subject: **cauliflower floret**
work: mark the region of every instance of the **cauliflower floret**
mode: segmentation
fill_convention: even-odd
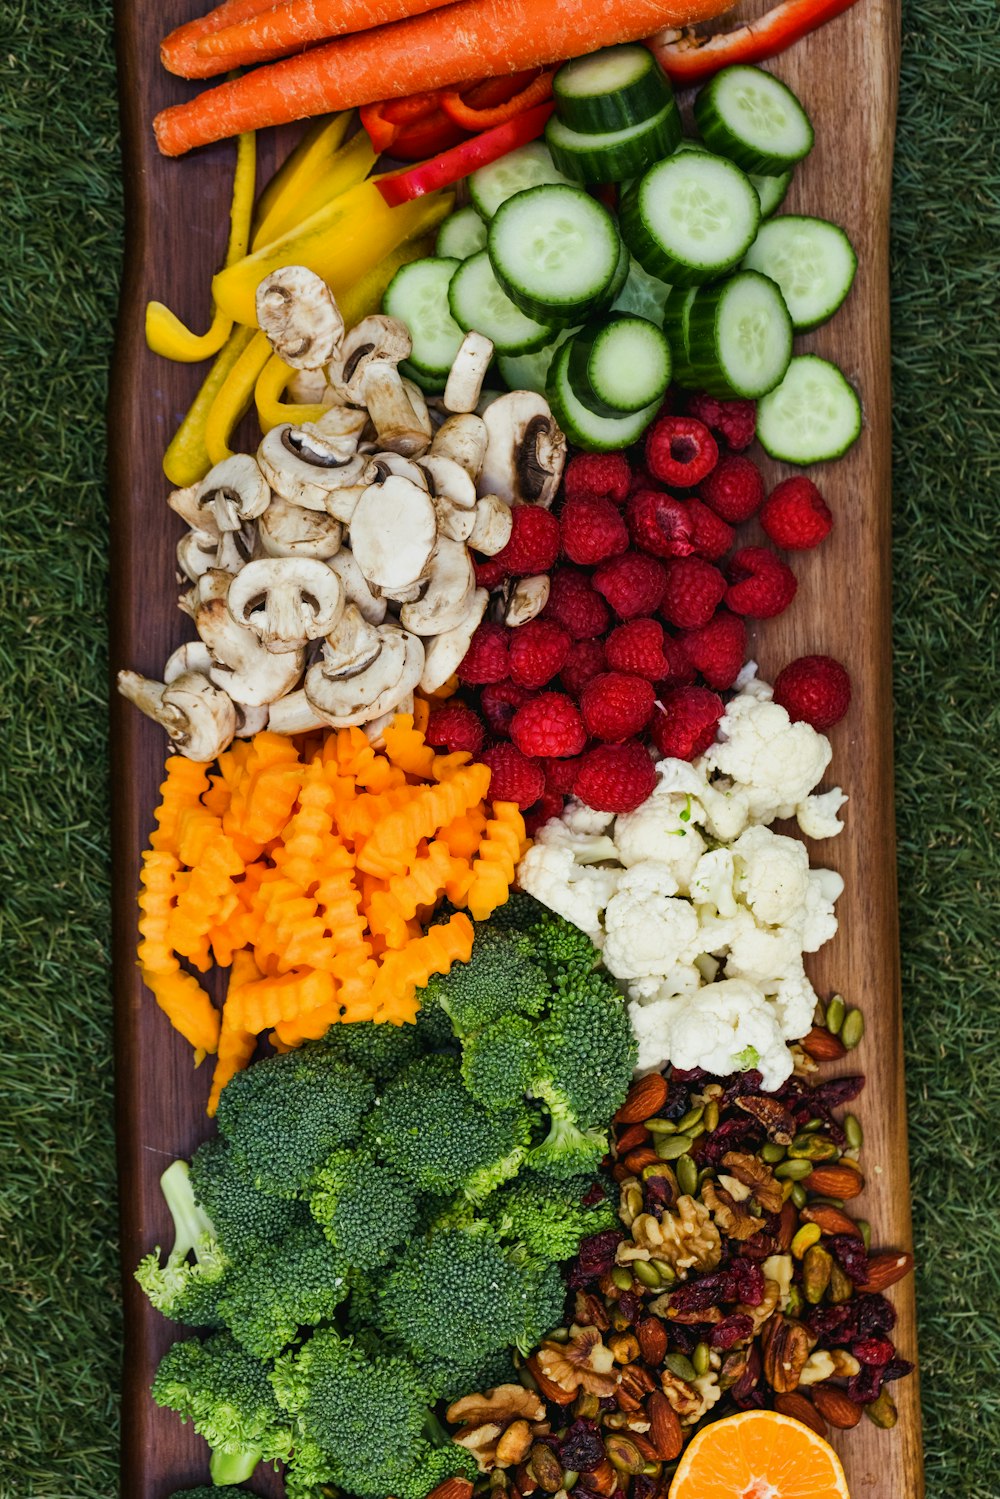
[[[686,890],[694,869],[706,847],[704,840],[695,825],[695,814],[700,812],[690,793],[679,794],[656,791],[633,812],[619,815],[615,822],[614,835],[618,858],[627,868],[648,859],[671,865],[679,889]]]
[[[726,976],[743,978],[753,983],[770,995],[787,976],[802,968],[802,949],[799,934],[794,927],[767,928],[756,923],[749,911],[743,909],[737,922],[733,923],[726,964]]]
[[[761,701],[771,701],[773,697],[773,690],[772,686],[758,677],[758,664],[751,659],[743,667],[737,677],[734,686],[737,694],[742,695],[752,696]]]
[[[728,778],[748,797],[749,820],[758,824],[789,816],[820,781],[833,755],[829,740],[805,722],[792,723],[785,709],[752,693],[743,692],[731,699],[719,726],[719,739],[700,759],[706,775],[717,772]]]
[[[762,1072],[764,1089],[776,1089],[791,1073],[792,1063],[775,1011],[761,991],[745,980],[727,979],[704,987],[692,998],[670,999],[628,1007],[639,1046],[638,1069],[649,1069],[669,1061],[679,1068],[702,1067],[718,1076],[755,1067]]]
[[[691,763],[671,758],[660,761],[656,767],[661,779],[654,796],[669,792],[680,792],[692,797],[692,820],[704,824],[710,836],[720,841],[728,842],[737,837],[750,821],[750,803],[745,792],[728,781],[709,783],[704,762],[705,756],[698,761]]]
[[[834,936],[839,924],[833,906],[845,888],[843,878],[834,871],[826,869],[811,869],[808,873],[808,886],[796,922],[802,949],[807,952],[815,952]]]
[[[809,877],[808,854],[802,842],[775,833],[763,826],[755,826],[748,829],[736,840],[731,849],[737,872],[736,889],[760,923],[775,926],[794,921],[806,899]]]
[[[835,836],[842,831],[844,825],[837,815],[849,798],[839,786],[826,792],[808,796],[795,807],[795,816],[802,833],[808,837],[817,840]]]
[[[568,849],[578,864],[595,864],[609,861],[616,862],[618,857],[616,846],[610,837],[605,834],[573,831],[560,817],[547,822],[536,832],[535,842],[544,846]]]
[[[646,859],[620,874],[617,889],[605,912],[605,942],[603,954],[606,966],[617,978],[630,979],[667,974],[676,964],[693,960],[699,950],[697,912],[687,900],[674,898],[678,886],[670,865]]]
[[[699,905],[712,907],[721,918],[734,917],[739,909],[735,893],[736,870],[731,850],[718,848],[703,854],[699,860],[690,881],[689,888],[690,898]]]
[[[607,832],[614,821],[614,814],[595,810],[579,800],[571,797],[567,800],[560,818],[572,832],[597,834]]]
[[[796,970],[781,981],[770,1001],[783,1034],[787,1040],[796,1040],[807,1034],[812,1025],[817,1002],[816,993],[800,962]]]
[[[629,997],[639,1003],[647,1003],[696,993],[704,981],[701,971],[695,964],[677,964],[665,975],[654,975],[630,981],[627,986]]]
[[[527,852],[518,865],[518,878],[521,888],[587,933],[599,948],[603,942],[602,914],[614,895],[621,870],[579,865],[569,848],[536,843]]]

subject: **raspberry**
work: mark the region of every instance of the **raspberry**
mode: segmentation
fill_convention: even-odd
[[[561,797],[571,795],[580,763],[579,756],[569,758],[550,758],[545,761],[545,795],[556,794]]]
[[[478,755],[484,743],[485,733],[483,722],[476,713],[464,703],[452,700],[432,709],[425,734],[426,742],[449,753],[465,750],[474,757]]]
[[[701,422],[688,417],[667,416],[657,420],[650,430],[646,440],[646,462],[650,470],[661,482],[678,487],[692,487],[702,482],[718,462],[718,447],[709,429]]]
[[[630,535],[635,546],[657,557],[675,557],[688,556],[694,549],[691,520],[686,502],[656,489],[643,489],[633,493],[627,502],[626,517]]]
[[[544,692],[533,698],[516,712],[511,724],[511,737],[515,745],[523,754],[533,757],[570,757],[578,755],[585,747],[587,738],[580,712],[567,695],[557,692]]]
[[[503,682],[485,685],[480,694],[480,708],[490,730],[495,736],[508,737],[510,724],[515,712],[530,698],[527,690],[508,680]]]
[[[506,567],[499,560],[499,555],[491,557],[480,558],[473,554],[472,558],[475,572],[476,586],[492,591],[500,586],[506,579],[508,575]]]
[[[787,550],[805,550],[818,546],[830,532],[834,519],[817,486],[805,476],[794,476],[779,483],[765,501],[760,514],[761,525],[771,541]]]
[[[514,801],[522,809],[532,806],[544,792],[544,772],[540,762],[526,757],[512,743],[501,743],[483,752],[480,758],[492,771],[488,795],[491,801]]]
[[[691,685],[696,681],[697,673],[684,649],[680,638],[674,638],[668,634],[664,641],[664,650],[668,663],[668,669],[659,685],[665,688]]]
[[[459,666],[457,673],[461,681],[476,685],[498,682],[507,678],[510,671],[508,648],[510,632],[503,626],[489,621],[483,621],[476,629],[465,656]]]
[[[563,810],[565,797],[561,794],[545,792],[525,816],[525,829],[528,837],[534,837],[540,827],[552,819],[560,816]]]
[[[651,557],[638,553],[628,553],[603,564],[593,575],[593,585],[620,618],[629,619],[654,613],[662,596],[666,581],[666,571],[662,563]]]
[[[519,504],[512,507],[512,532],[507,544],[491,561],[504,567],[504,576],[531,576],[549,571],[556,560],[560,543],[560,529],[558,521],[551,511],[535,505]]]
[[[531,689],[541,688],[559,673],[568,655],[571,639],[567,631],[554,621],[539,618],[530,621],[512,632],[509,650],[510,674],[513,681],[520,686]]]
[[[594,639],[574,642],[561,671],[561,683],[573,698],[579,699],[588,681],[607,669],[607,663],[604,644],[600,640]]]
[[[805,721],[818,731],[824,731],[843,719],[850,704],[852,693],[850,675],[840,663],[828,656],[805,656],[792,661],[781,670],[774,684],[774,701],[786,709],[792,721]]]
[[[564,504],[560,518],[563,553],[573,562],[588,566],[592,566],[627,551],[629,540],[628,531],[619,511],[610,500],[599,496],[580,496]]]
[[[643,677],[610,671],[595,678],[586,687],[581,699],[583,721],[589,734],[606,742],[619,743],[642,732],[648,723],[653,711],[655,696],[652,684]]]
[[[633,740],[619,745],[602,744],[590,750],[583,756],[574,787],[574,795],[593,809],[618,814],[632,811],[649,797],[656,785],[656,773],[645,747],[637,741]]]
[[[710,563],[694,557],[671,560],[667,565],[667,582],[659,608],[663,616],[670,624],[683,629],[697,628],[708,623],[726,592],[726,579],[720,571]]]
[[[736,613],[758,619],[775,617],[787,608],[795,596],[797,583],[794,573],[774,552],[764,547],[746,547],[734,553],[729,562],[729,575],[730,583],[725,596],[726,605]]]
[[[564,490],[567,501],[582,497],[604,497],[616,504],[621,504],[628,493],[631,481],[631,474],[627,460],[622,453],[578,454],[571,459],[564,473]]]
[[[653,682],[659,681],[669,674],[671,663],[664,648],[665,632],[659,621],[652,618],[640,618],[631,620],[616,627],[608,638],[606,646],[608,664],[614,671],[635,674]]]
[[[756,403],[749,399],[720,400],[704,393],[698,393],[688,399],[687,406],[688,414],[700,420],[725,441],[731,451],[738,452],[750,446],[756,434]]]
[[[588,575],[577,568],[564,567],[555,569],[550,578],[550,594],[542,618],[557,622],[575,639],[585,639],[602,635],[607,629],[609,618],[607,606],[595,589]]]
[[[714,470],[700,485],[700,497],[722,519],[733,525],[746,521],[757,512],[764,500],[765,490],[763,478],[755,464],[749,459],[740,455],[726,455],[721,458]]]
[[[686,656],[710,687],[720,691],[731,687],[744,663],[746,650],[746,628],[740,617],[721,609],[709,623],[700,628],[683,632],[679,638],[679,642]]]
[[[663,695],[654,714],[651,730],[653,740],[661,755],[690,761],[705,751],[715,741],[717,725],[724,711],[722,699],[715,693],[704,687],[689,686],[673,690]]]
[[[733,543],[734,535],[733,528],[699,499],[693,497],[686,504],[692,528],[691,537],[694,554],[708,561],[717,561],[728,552]]]

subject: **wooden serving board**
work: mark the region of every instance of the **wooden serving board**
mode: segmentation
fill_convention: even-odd
[[[863,1],[770,66],[803,98],[816,126],[816,148],[794,184],[785,209],[818,213],[844,224],[859,252],[860,270],[851,298],[832,323],[799,343],[837,361],[863,395],[865,433],[846,459],[814,474],[837,516],[833,535],[818,552],[795,557],[800,589],[792,609],[760,630],[759,659],[766,679],[801,652],[826,652],[846,662],[856,685],[852,712],[834,732],[833,774],[850,794],[844,834],[812,851],[814,862],[832,863],[845,877],[840,932],[810,967],[819,993],[839,991],[866,1013],[867,1038],[842,1069],[864,1068],[869,1081],[860,1103],[869,1187],[857,1207],[872,1223],[876,1245],[911,1246],[899,977],[893,808],[890,558],[890,412],[888,228],[898,57],[899,0]],[[143,307],[150,297],[162,298],[195,328],[207,322],[209,276],[224,248],[234,148],[222,144],[178,162],[159,158],[149,126],[154,111],[185,96],[190,88],[161,71],[157,51],[161,35],[203,8],[203,0],[117,0],[117,20],[127,199],[128,248],[110,407],[112,663],[155,675],[186,631],[176,605],[174,545],[183,528],[167,507],[160,458],[201,379],[201,368],[170,364],[147,353],[143,337]],[[123,1499],[159,1499],[205,1478],[205,1444],[147,1396],[156,1364],[176,1329],[151,1310],[130,1275],[143,1252],[172,1236],[157,1186],[160,1171],[203,1139],[210,1067],[193,1072],[190,1051],[142,987],[135,965],[137,876],[163,766],[165,743],[161,731],[115,695],[112,700],[115,803],[115,930],[118,1128],[126,1340],[123,1380]],[[879,1432],[867,1421],[838,1439],[854,1499],[921,1499],[923,1488],[918,1389],[916,1376],[892,1387],[901,1415],[893,1432]],[[892,1292],[900,1315],[896,1338],[902,1355],[916,1354],[912,1279]],[[287,151],[295,131],[268,132],[259,141],[261,183]],[[279,1495],[282,1485],[269,1473],[253,1485],[262,1494]],[[738,7],[738,15],[760,14],[762,1]],[[778,466],[764,464],[770,484]]]

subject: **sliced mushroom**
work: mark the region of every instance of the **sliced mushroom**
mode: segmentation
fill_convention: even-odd
[[[405,628],[423,636],[436,636],[458,626],[470,610],[475,592],[475,572],[465,543],[441,537],[437,542],[429,564],[427,584],[421,598],[415,602],[404,604],[400,611],[400,621]]]
[[[432,693],[440,689],[454,674],[467,652],[473,635],[483,617],[489,601],[489,592],[484,589],[477,589],[470,603],[468,612],[459,626],[424,642],[425,650],[424,665],[419,684],[422,691]]]
[[[304,649],[276,655],[268,651],[252,630],[237,624],[229,610],[227,600],[232,580],[230,575],[219,569],[212,569],[201,578],[190,596],[181,605],[193,619],[200,638],[209,649],[214,663],[209,673],[212,682],[225,690],[234,701],[254,707],[272,703],[294,689],[299,684],[305,660]]]
[[[488,435],[488,446],[478,481],[479,495],[496,494],[509,503],[539,504],[547,508],[553,503],[566,460],[566,441],[543,396],[528,391],[517,391],[506,394],[490,404],[483,417]]]
[[[328,437],[315,431],[283,423],[271,429],[259,446],[257,456],[260,467],[271,488],[283,499],[308,509],[333,512],[332,503],[337,497],[350,495],[351,507],[361,489],[371,481],[374,471],[369,459],[352,451],[350,438]],[[341,521],[344,517],[336,512],[336,518]]]
[[[427,450],[431,439],[431,425],[424,406],[425,421],[421,418],[394,364],[386,360],[373,360],[366,365],[362,387],[363,400],[376,431],[379,447],[411,457]]]
[[[256,294],[257,321],[277,355],[292,368],[318,370],[335,357],[344,333],[343,319],[331,290],[319,276],[302,265],[291,265],[274,271],[259,283]]]
[[[197,530],[189,530],[178,542],[176,550],[177,564],[182,575],[192,582],[196,582],[206,571],[216,566],[220,538],[217,532]]]
[[[347,603],[356,605],[364,619],[371,624],[380,625],[385,617],[387,608],[386,599],[371,589],[349,547],[344,547],[330,560],[329,565],[337,574],[341,582]]]
[[[117,681],[118,690],[144,713],[165,728],[174,746],[186,757],[199,762],[211,762],[231,743],[236,731],[236,710],[230,698],[204,675],[194,671],[183,672],[168,685],[129,671],[120,671]]]
[[[220,534],[226,531],[234,531],[263,513],[271,499],[269,486],[255,458],[249,454],[234,454],[213,467],[200,483],[171,493],[167,504],[194,529]]]
[[[390,451],[376,451],[371,455],[381,480],[390,474],[408,479],[419,487],[431,492],[428,477],[420,462]]]
[[[254,522],[249,522],[236,531],[225,530],[221,532],[216,554],[216,567],[224,570],[233,575],[241,571],[252,558],[256,547],[257,537],[257,529]]]
[[[238,625],[247,626],[257,634],[270,653],[285,653],[303,648],[308,640],[322,638],[335,626],[344,610],[343,590],[338,576],[324,562],[308,557],[262,558],[248,564],[233,581],[227,599],[230,612]]]
[[[325,513],[303,508],[276,496],[258,522],[261,549],[267,557],[306,557],[324,560],[332,559],[340,549],[343,533],[342,524]]]
[[[294,403],[314,405],[331,404],[337,400],[336,394],[327,382],[325,371],[321,369],[315,370],[296,369],[288,379],[286,390],[286,398]]]
[[[382,648],[382,638],[377,627],[367,622],[355,605],[347,605],[337,626],[324,640],[321,653],[324,676],[329,680],[355,676],[366,670],[377,658]]]
[[[306,673],[305,688],[308,701],[336,727],[347,727],[368,722],[390,711],[414,689],[420,678],[424,657],[422,641],[388,621],[379,628],[380,648],[378,654],[364,670],[354,675],[343,675],[334,663],[319,662]]]
[[[431,452],[417,461],[425,473],[437,516],[439,533],[455,541],[466,542],[471,535],[475,525],[476,492],[474,482],[464,468],[450,458]]]
[[[193,671],[207,676],[212,664],[211,653],[201,640],[186,642],[177,648],[168,658],[163,669],[164,684],[169,685],[184,673]]]
[[[425,451],[432,439],[435,429],[431,416],[426,395],[423,391],[415,382],[408,378],[404,378],[402,383],[420,427],[427,440],[420,452]]]
[[[494,348],[492,341],[480,333],[474,331],[466,333],[453,362],[444,390],[443,403],[447,410],[458,413],[473,413],[480,398],[483,382],[493,356]]]
[[[495,599],[495,618],[510,627],[516,628],[535,618],[544,608],[548,600],[550,591],[550,579],[548,573],[508,580]]]
[[[270,727],[270,708],[266,705],[252,706],[233,701],[237,719],[236,732],[236,738],[251,738],[258,733],[262,732]]]
[[[356,406],[367,406],[364,393],[366,372],[370,364],[377,362],[387,363],[394,367],[410,356],[413,342],[405,325],[399,320],[383,315],[371,315],[363,319],[346,333],[338,350],[329,363],[327,377],[331,385],[342,399]]]
[[[390,474],[382,482],[370,484],[360,498],[351,520],[350,541],[355,559],[369,584],[386,592],[407,588],[422,579],[436,540],[436,516],[433,503],[427,492],[407,478]]]
[[[297,430],[321,452],[329,452],[334,456],[344,458],[357,451],[366,423],[365,413],[350,405],[335,401],[315,422],[302,424]]]
[[[289,694],[271,705],[268,711],[268,726],[273,732],[284,735],[289,735],[309,732],[329,726],[327,719],[316,711],[307,698],[303,688]]]
[[[486,556],[492,556],[503,549],[510,538],[513,526],[511,506],[496,494],[486,494],[477,501],[474,527],[468,539],[469,546]]]
[[[488,437],[486,425],[482,418],[473,413],[450,415],[438,429],[433,438],[431,449],[433,455],[449,458],[460,465],[474,481],[478,478],[487,449]]]

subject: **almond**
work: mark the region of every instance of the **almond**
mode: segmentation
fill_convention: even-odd
[[[655,1391],[649,1395],[645,1405],[645,1410],[650,1422],[648,1437],[655,1450],[658,1459],[665,1462],[671,1462],[678,1457],[683,1445],[683,1437],[679,1420],[666,1395],[659,1391]]]
[[[426,1499],[470,1499],[473,1492],[473,1485],[470,1480],[459,1477],[452,1477],[445,1480],[432,1490]]]
[[[897,1283],[911,1273],[914,1267],[914,1259],[910,1253],[889,1253],[876,1256],[869,1261],[869,1272],[867,1280],[858,1288],[865,1292],[881,1292]]]
[[[826,1204],[807,1205],[800,1214],[803,1220],[817,1224],[825,1235],[848,1235],[861,1238],[861,1232],[856,1223],[840,1210]]]
[[[624,1104],[615,1116],[615,1123],[622,1124],[642,1123],[656,1115],[666,1101],[668,1094],[668,1083],[661,1073],[652,1073],[636,1081],[630,1089]]]
[[[649,1133],[644,1124],[636,1123],[625,1127],[616,1139],[615,1146],[616,1153],[620,1157],[627,1155],[630,1151],[640,1146],[647,1144],[650,1138]]]
[[[630,1152],[624,1159],[623,1164],[632,1176],[638,1176],[646,1166],[656,1163],[658,1159],[655,1149],[648,1146],[642,1146]]]
[[[797,1420],[811,1429],[818,1435],[825,1438],[827,1434],[827,1424],[809,1399],[800,1394],[794,1392],[776,1395],[774,1401],[774,1408],[780,1413]]]
[[[850,1429],[857,1425],[863,1413],[861,1406],[850,1400],[844,1392],[836,1386],[824,1383],[812,1387],[813,1402],[822,1417],[833,1427],[843,1430]]]
[[[826,1029],[814,1026],[807,1035],[799,1044],[808,1055],[817,1061],[830,1061],[839,1059],[846,1055],[847,1049],[841,1040]]]
[[[864,1177],[854,1168],[839,1162],[830,1162],[815,1165],[807,1181],[807,1190],[817,1195],[849,1200],[861,1194],[865,1185]]]
[[[789,1199],[783,1205],[781,1209],[777,1236],[778,1246],[781,1251],[787,1251],[790,1247],[798,1226],[798,1212],[793,1202]]]
[[[668,1348],[668,1337],[665,1327],[658,1317],[650,1316],[640,1320],[636,1328],[636,1334],[638,1338],[643,1359],[648,1366],[656,1368],[664,1361]]]

